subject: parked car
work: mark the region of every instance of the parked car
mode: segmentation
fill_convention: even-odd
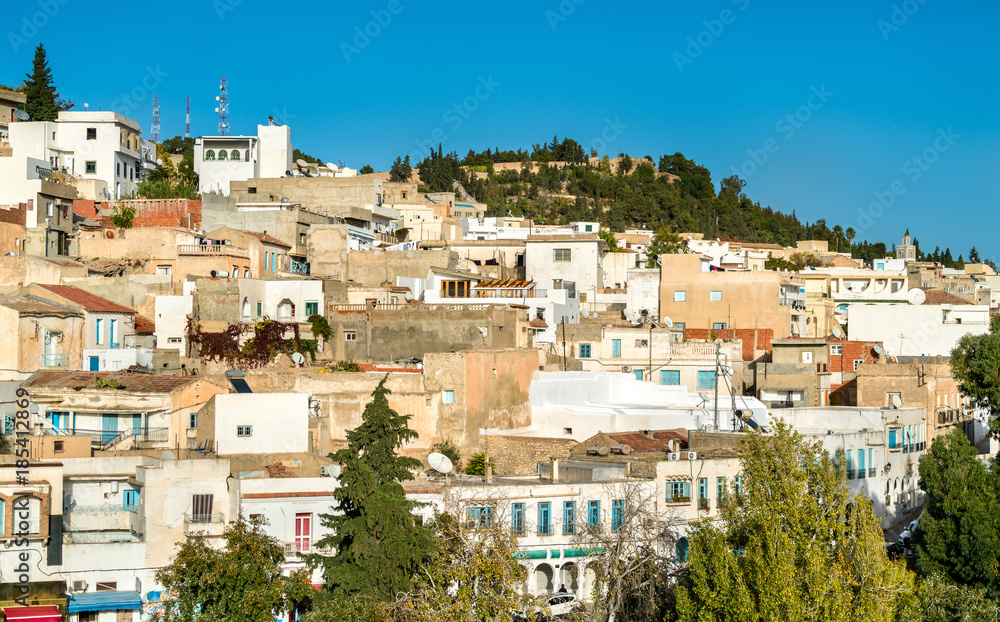
[[[517,611],[513,619],[519,622],[548,620],[561,617],[570,614],[580,605],[574,593],[560,592],[537,597],[525,610]]]
[[[915,520],[911,521],[900,535],[898,541],[905,549],[909,549],[911,546],[911,540],[913,535],[918,528],[922,513]]]

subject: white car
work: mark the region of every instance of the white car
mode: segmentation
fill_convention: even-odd
[[[900,545],[907,546],[912,538],[913,534],[917,529],[919,525],[921,515],[916,518],[918,519],[911,521],[900,535],[898,541]]]
[[[570,613],[578,607],[579,603],[575,594],[567,592],[560,592],[537,597],[532,605],[525,610],[515,614],[515,620],[543,620],[562,617]]]

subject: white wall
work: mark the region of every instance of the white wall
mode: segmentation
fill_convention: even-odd
[[[218,454],[296,453],[308,451],[308,395],[303,393],[234,393],[215,395],[215,439]],[[245,437],[237,436],[237,426],[252,425],[252,435]]]
[[[659,268],[651,268],[647,269],[634,269],[628,270],[627,275],[626,307],[633,310],[649,309],[654,316],[659,317],[659,294],[660,272]]]
[[[182,354],[186,353],[187,344],[186,329],[188,316],[193,310],[193,297],[189,295],[183,296],[168,296],[163,295],[155,297],[155,328],[154,332],[157,347],[167,349],[178,349]],[[179,342],[173,341],[180,338]]]
[[[848,336],[855,341],[881,341],[888,353],[897,356],[949,356],[959,339],[966,334],[985,334],[989,329],[989,306],[983,305],[851,304],[848,309]],[[949,318],[946,324],[943,320],[946,314]],[[963,323],[953,323],[960,317]]]
[[[324,314],[324,300],[321,280],[283,280],[239,279],[240,303],[239,311],[244,321],[249,317],[251,321],[258,318],[257,305],[261,302],[262,314],[274,319],[285,321],[306,322],[309,316],[306,307],[307,303],[316,303],[318,314]],[[279,315],[279,304],[286,299],[290,300],[294,307],[294,315],[289,318]],[[245,312],[245,304],[249,305],[249,316]]]
[[[194,150],[194,167],[199,176],[199,190],[202,194],[213,192],[227,196],[229,195],[231,180],[244,181],[258,176],[259,166],[258,142],[256,137],[230,136],[228,137],[201,137],[196,139]],[[240,151],[241,157],[240,161],[218,160],[218,152],[221,148],[229,152],[234,149]],[[215,159],[205,161],[204,156],[206,150],[213,150]],[[245,156],[249,150],[249,161]]]
[[[259,178],[277,178],[283,176],[286,170],[291,170],[293,166],[293,151],[290,137],[291,131],[289,127],[285,125],[268,126],[257,125],[257,134],[259,141]]]
[[[566,241],[533,241],[529,239],[526,243],[525,262],[527,278],[537,281],[555,279],[575,282],[577,291],[587,292],[592,295],[598,289],[603,287],[603,277],[600,246],[604,242],[600,239],[590,240],[574,240],[568,237]],[[571,249],[571,261],[554,262],[554,253],[555,249]]]

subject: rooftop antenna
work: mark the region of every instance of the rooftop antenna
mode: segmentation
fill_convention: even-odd
[[[154,94],[153,103],[153,108],[151,128],[151,141],[155,143],[160,143],[160,121],[158,99],[158,95]]]
[[[222,136],[228,136],[230,128],[228,112],[229,107],[228,100],[228,84],[227,77],[223,75],[220,82],[220,94],[215,98],[219,105],[214,109],[219,115],[218,135]]]
[[[185,135],[185,139],[190,137],[190,96],[187,96],[186,111]]]

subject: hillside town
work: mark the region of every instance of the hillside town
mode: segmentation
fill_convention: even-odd
[[[597,220],[554,223],[492,211],[456,182],[451,192],[428,191],[415,169],[411,180],[293,156],[294,127],[263,117],[257,126],[192,138],[198,198],[145,198],[140,185],[170,158],[140,121],[116,112],[74,108],[42,122],[26,115],[24,93],[0,89],[0,400],[4,419],[0,477],[0,539],[14,554],[0,553],[0,607],[31,610],[18,619],[138,622],[162,617],[172,595],[162,578],[182,543],[192,538],[219,549],[233,524],[254,518],[279,546],[283,574],[304,573],[319,592],[330,580],[318,558],[333,555],[330,520],[352,463],[341,459],[371,406],[383,398],[415,434],[400,441],[399,454],[419,462],[400,483],[420,526],[449,513],[468,531],[499,526],[513,537],[521,597],[558,595],[548,606],[591,602],[609,579],[598,558],[613,545],[580,540],[619,537],[632,512],[669,526],[669,558],[683,565],[697,524],[719,518],[746,478],[739,452],[745,440],[787,428],[822,449],[846,480],[846,493],[867,499],[888,543],[919,516],[927,498],[918,469],[934,440],[958,431],[983,460],[999,450],[982,404],[963,392],[951,368],[952,352],[966,335],[987,335],[1000,307],[1000,277],[990,264],[966,261],[961,269],[919,259],[905,226],[892,252],[868,262],[825,240],[799,240],[792,246],[645,228],[613,231]],[[279,613],[293,622],[305,611],[300,600]]]

